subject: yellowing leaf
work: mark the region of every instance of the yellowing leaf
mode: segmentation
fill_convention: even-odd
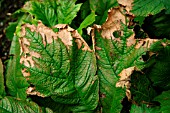
[[[94,51],[92,51],[88,45],[77,31],[71,28],[65,24],[59,24],[53,27],[59,29],[59,31],[55,32],[50,28],[49,28],[44,25],[39,21],[37,25],[24,24],[20,33],[21,35],[20,39],[21,51],[20,55],[21,57],[20,62],[22,65],[22,72],[23,76],[27,79],[28,83],[32,85],[27,88],[27,95],[36,95],[42,97],[46,97],[51,96],[52,99],[57,102],[67,104],[77,104],[72,109],[72,111],[94,110],[98,104],[99,97],[98,94],[99,87],[98,81],[98,77],[95,75],[97,70],[96,65],[96,61]]]

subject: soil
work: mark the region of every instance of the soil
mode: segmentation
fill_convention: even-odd
[[[8,39],[5,34],[5,30],[8,25],[9,25],[9,22],[12,22],[17,20],[17,18],[12,18],[12,13],[16,11],[16,10],[21,8],[26,0],[0,0],[0,13],[1,11],[0,16],[0,60],[1,58],[3,65],[4,63],[4,68],[7,66],[5,66],[7,62],[6,62],[9,58],[10,54],[9,56],[9,53],[11,42],[12,41]]]

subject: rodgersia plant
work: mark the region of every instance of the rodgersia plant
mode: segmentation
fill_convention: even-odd
[[[132,0],[128,1],[120,0],[96,0],[87,0],[83,2],[74,0],[44,0],[40,1],[29,1],[19,10],[13,14],[18,16],[18,21],[9,25],[16,25],[15,29],[9,26],[6,31],[9,37],[12,41],[10,52],[13,55],[8,62],[7,69],[3,73],[3,67],[1,62],[0,69],[1,80],[0,85],[0,111],[12,113],[54,113],[86,112],[95,113],[99,112],[106,113],[117,113],[122,112],[141,113],[146,112],[150,113],[163,112],[168,113],[169,109],[169,75],[169,40],[164,37],[158,40],[148,36],[142,29],[142,25],[146,24],[144,20],[152,15],[156,16],[164,10],[169,15],[169,7],[164,0],[160,1],[152,1]],[[136,25],[141,27],[138,32],[133,29]],[[135,37],[142,31],[145,37]],[[8,32],[11,29],[16,32]],[[129,102],[128,106],[123,104]]]

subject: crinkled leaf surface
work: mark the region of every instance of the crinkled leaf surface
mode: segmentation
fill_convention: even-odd
[[[170,109],[170,90],[166,91],[164,91],[161,95],[157,96],[154,100],[160,102],[161,106],[160,104],[161,107],[159,112],[164,113],[169,113]]]
[[[23,25],[23,32],[22,30],[23,36],[20,38],[21,42],[22,52],[21,58],[21,62],[23,65],[23,74],[28,80],[28,82],[34,86],[32,90],[27,92],[28,94],[42,96],[42,97],[51,96],[53,100],[60,103],[67,104],[77,104],[77,106],[73,107],[73,111],[91,110],[95,109],[98,103],[98,78],[99,77],[95,76],[96,72],[96,61],[95,57],[94,52],[89,50],[90,48],[80,39],[69,37],[73,39],[68,40],[69,38],[67,34],[65,38],[61,36],[67,33],[56,35],[60,33],[55,33],[49,28],[45,26],[41,23],[39,23],[38,26],[30,25],[29,24]],[[73,35],[77,31],[68,32],[66,28],[64,30]],[[61,38],[56,38],[59,36]]]
[[[108,14],[108,11],[110,8],[118,6],[118,4],[117,0],[89,0],[90,6],[90,10],[91,8],[92,12],[96,12],[94,13],[98,16],[96,16],[96,20],[95,23],[101,25],[105,22]]]
[[[18,100],[15,98],[7,96],[8,97],[4,97],[1,101],[0,99],[0,109],[1,113],[53,113],[53,111],[48,108],[42,109],[44,108],[39,107],[36,103],[27,101],[19,100]]]
[[[159,12],[165,8],[164,4],[162,0],[152,1],[154,0],[134,0],[133,4],[133,8],[132,8],[131,12],[137,16],[147,16],[151,14],[152,15],[159,13]]]
[[[3,65],[1,59],[0,60],[0,99],[4,96],[5,92],[4,81],[3,69]]]
[[[18,38],[17,36],[14,36],[13,39],[10,50],[10,54],[13,55],[14,55],[8,62],[7,69],[6,80],[7,90],[9,94],[15,97],[22,99],[26,99],[27,96],[26,91],[26,90],[28,86],[28,84],[26,80],[23,76],[21,72],[20,57],[20,48]]]
[[[131,107],[130,113],[160,113],[159,110],[159,108],[155,107],[150,107],[150,108],[143,104],[140,106],[136,106],[138,105],[133,104]]]
[[[61,24],[70,24],[72,21],[76,16],[78,11],[79,11],[82,4],[76,4],[75,6],[75,2],[78,0],[59,0],[58,3],[57,13],[58,23]]]
[[[43,3],[34,1],[32,3],[31,1],[32,7],[33,8],[29,11],[34,17],[35,15],[36,19],[40,20],[46,25],[50,27],[51,27],[57,24],[57,16],[55,12],[54,8],[50,7],[50,5],[46,4],[42,2]]]
[[[118,41],[110,39],[106,39],[102,38],[100,34],[98,32],[94,33],[96,34],[95,39],[96,39],[96,43],[97,49],[96,47],[97,59],[98,57],[97,63],[98,67],[97,74],[99,76],[100,84],[99,82],[100,88],[100,97],[101,103],[103,107],[103,113],[114,112],[116,113],[121,111],[122,107],[121,102],[122,100],[125,96],[125,92],[124,90],[120,88],[116,88],[116,82],[117,82],[119,78],[118,75],[122,70],[127,68],[130,67],[135,66],[140,68],[141,63],[145,63],[141,60],[140,59],[143,54],[145,54],[145,50],[141,48],[137,49],[133,46],[129,47],[126,45],[127,39],[131,34],[130,32],[126,31],[128,29],[124,29],[124,35],[120,38],[122,38],[121,41]]]

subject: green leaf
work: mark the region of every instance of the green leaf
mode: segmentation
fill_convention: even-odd
[[[141,16],[138,16],[134,18],[134,21],[139,23],[139,24],[141,27],[144,22],[145,17]]]
[[[11,41],[14,35],[15,29],[16,31],[16,27],[18,24],[18,22],[10,22],[8,27],[6,29],[6,37],[10,39]]]
[[[3,69],[3,65],[1,59],[0,60],[0,99],[5,95],[5,91],[4,80]]]
[[[96,45],[98,49],[96,50],[97,56],[97,65],[98,67],[97,74],[99,77],[99,81],[100,81],[99,85],[100,89],[100,100],[103,108],[103,113],[115,112],[116,113],[121,111],[122,107],[121,102],[125,96],[125,91],[124,89],[116,88],[116,84],[119,79],[118,73],[119,74],[120,74],[122,70],[133,66],[137,67],[141,70],[143,63],[144,65],[144,61],[140,60],[143,54],[145,54],[146,49],[142,48],[143,47],[136,49],[133,44],[133,46],[128,47],[126,43],[127,43],[127,39],[132,35],[132,32],[129,31],[125,25],[123,31],[124,34],[121,36],[120,40],[122,41],[118,41],[110,39],[105,39],[101,37],[100,33],[96,32],[95,31],[96,36],[95,37],[96,41]]]
[[[24,14],[22,10],[23,9],[20,9],[15,12],[14,13],[12,16],[14,16],[14,17],[19,19],[15,22],[10,22],[8,27],[4,30],[7,30],[5,32],[7,33],[5,33],[7,38],[9,38],[12,42],[13,36],[14,38],[14,34],[15,32],[17,27],[21,26],[21,24],[23,24],[25,22],[30,22],[31,24],[31,18],[29,14]]]
[[[10,54],[13,55],[14,55],[8,62],[7,69],[6,80],[7,90],[9,94],[17,98],[23,99],[27,99],[25,98],[27,97],[26,90],[28,86],[28,84],[26,80],[23,76],[21,72],[20,59],[20,48],[19,44],[18,37],[14,35],[10,50]]]
[[[163,90],[168,90],[170,89],[170,85],[169,81],[170,79],[169,75],[170,67],[170,58],[169,60],[170,54],[170,47],[168,44],[165,48],[160,41],[160,43],[159,43],[158,41],[155,46],[154,44],[152,47],[152,49],[153,51],[156,47],[158,49],[159,53],[160,54],[155,57],[152,58],[155,60],[155,61],[153,65],[152,64],[152,69],[150,69],[149,73],[148,71],[148,76],[153,83],[154,86],[158,87]]]
[[[77,16],[77,12],[79,11],[82,4],[77,4],[75,5],[76,0],[62,0],[58,1],[57,16],[59,25],[60,24],[71,24],[72,20]]]
[[[161,113],[159,111],[159,107],[147,107],[147,106],[143,104],[140,106],[138,106],[134,104],[132,104],[131,108],[130,113]]]
[[[154,0],[146,0],[148,1],[144,0],[146,1],[142,0],[134,0],[133,5],[133,7],[131,11],[134,15],[135,13],[135,16],[146,16],[153,15],[158,13],[165,8],[163,3],[162,0],[152,1]]]
[[[134,72],[132,76],[131,77],[131,86],[130,91],[131,89],[131,94],[135,96],[133,96],[133,101],[134,101],[138,104],[140,105],[143,101],[146,102],[150,103],[151,101],[152,103],[153,97],[154,99],[157,94],[153,87],[151,81],[150,83],[150,79],[148,79],[146,74],[142,74],[139,72]]]
[[[41,35],[39,33],[33,32],[28,28],[26,28],[26,33],[25,38],[29,40],[30,40],[30,48],[29,46],[30,51],[28,54],[31,52],[36,52],[42,56],[39,58],[34,57],[32,58],[35,63],[38,65],[33,67],[25,66],[22,68],[26,68],[28,72],[30,72],[29,80],[28,82],[36,86],[36,90],[43,94],[44,96],[48,96],[54,94],[63,95],[67,95],[75,91],[74,86],[74,85],[72,81],[72,77],[68,75],[70,68],[70,64],[69,55],[65,45],[59,40],[58,41],[54,40],[53,43],[49,44],[48,43],[45,47],[43,44],[43,39]],[[23,56],[25,54],[24,52]]]
[[[154,100],[160,102],[161,106],[160,104],[161,107],[159,111],[159,112],[164,113],[169,113],[170,109],[170,90],[166,91],[164,91],[161,95],[157,96]]]
[[[170,2],[167,0],[163,0],[163,2],[165,6],[166,10],[166,14],[170,14]]]
[[[57,113],[62,113],[60,112],[65,113],[70,113],[71,112],[71,108],[75,105],[70,105],[58,103],[54,101],[54,100],[49,97],[45,98],[35,96],[31,96],[32,101],[33,101],[38,104],[38,105],[42,107],[49,108],[54,112]]]
[[[84,2],[81,7],[80,12],[81,16],[81,20],[84,20],[91,12],[89,1],[90,0],[88,0]]]
[[[82,34],[82,29],[87,27],[87,26],[92,24],[95,20],[95,13],[92,12],[91,14],[86,17],[80,25],[78,29],[77,29],[80,34],[81,36]]]
[[[15,99],[17,98],[9,97],[10,96],[6,97],[5,97],[1,100],[0,101],[0,111],[3,113],[53,113],[53,111],[48,108],[46,108],[44,109],[39,107],[36,103],[27,101],[19,100]]]
[[[94,12],[96,12],[94,13],[98,16],[96,16],[96,20],[95,23],[98,24],[102,25],[106,20],[108,13],[108,11],[110,8],[118,6],[118,4],[117,0],[89,0],[90,6],[91,11]]]
[[[66,104],[77,104],[72,109],[72,111],[79,111],[94,110],[98,104],[99,97],[98,96],[99,87],[98,82],[98,77],[94,74],[96,74],[96,61],[94,52],[90,51],[88,45],[81,46],[83,38],[77,42],[76,37],[72,39],[66,40],[70,37],[65,38],[65,37],[55,39],[55,37],[50,35],[51,34],[56,35],[52,30],[45,26],[40,23],[38,26],[30,25],[27,24],[21,28],[26,30],[21,32],[22,35],[25,31],[26,33],[20,38],[21,42],[21,47],[24,48],[21,54],[21,61],[23,65],[23,70],[25,70],[22,75],[28,74],[28,82],[34,86],[36,90],[32,92],[37,92],[37,96],[42,96],[44,97],[51,96],[53,100],[59,103]],[[46,29],[43,33],[40,29]],[[27,59],[30,55],[31,59]],[[31,29],[35,27],[37,29]],[[62,33],[62,30],[58,32]],[[65,31],[64,34],[68,34]],[[73,43],[68,46],[69,43]],[[29,51],[23,51],[27,49]],[[67,42],[70,40],[72,42]],[[29,46],[27,45],[29,42]]]
[[[32,15],[36,17],[37,20],[41,20],[44,24],[50,27],[52,27],[57,24],[57,16],[54,9],[53,8],[48,5],[50,4],[47,4],[39,2],[33,1],[35,2],[31,2],[32,4],[32,10],[29,11]]]

